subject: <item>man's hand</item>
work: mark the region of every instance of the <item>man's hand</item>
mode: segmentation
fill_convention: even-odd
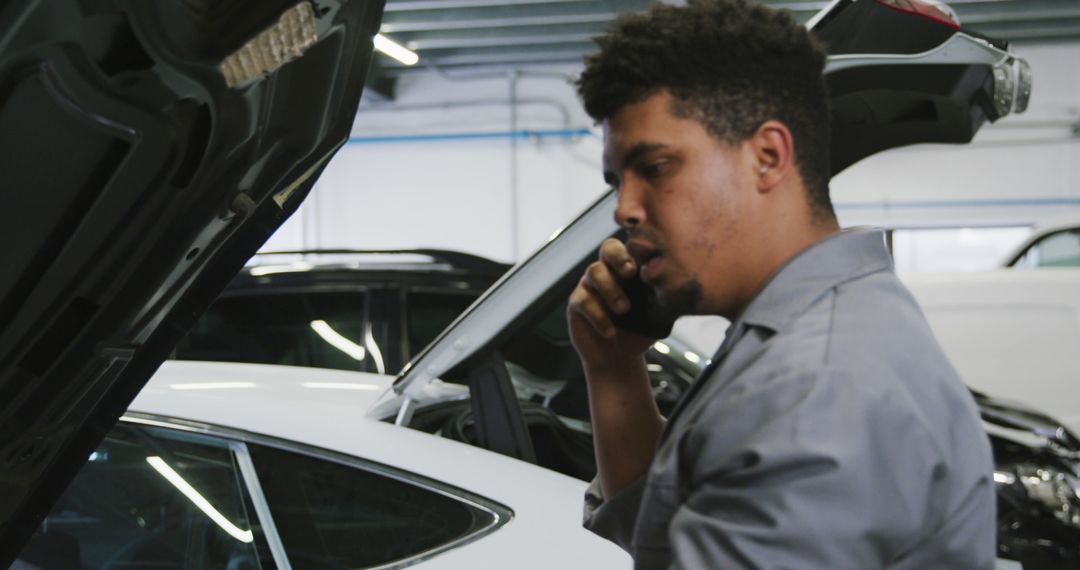
[[[613,367],[618,369],[629,361],[637,360],[654,340],[618,328],[612,323],[611,314],[623,315],[632,309],[620,281],[634,278],[638,270],[638,265],[622,242],[609,238],[602,243],[598,261],[590,264],[569,299],[568,320],[572,341],[579,354],[586,369],[602,370]]]
[[[568,306],[568,320],[572,341],[581,358],[587,381],[599,480],[604,496],[610,498],[643,475],[652,459],[664,422],[655,403],[643,355],[654,340],[614,327],[610,314],[623,314],[632,309],[619,281],[632,278],[638,270],[637,264],[622,242],[610,238],[601,244],[599,260],[591,264],[571,295]]]

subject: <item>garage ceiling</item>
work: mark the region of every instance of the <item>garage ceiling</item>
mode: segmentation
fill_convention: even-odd
[[[493,65],[504,66],[575,62],[594,47],[590,38],[600,33],[619,12],[643,10],[651,3],[646,0],[388,0],[381,30],[384,35],[415,50],[420,56],[420,63],[411,69],[452,68]],[[1018,41],[1061,40],[1080,40],[1080,3],[1076,0],[947,0],[959,15],[964,26],[994,37]],[[829,3],[821,0],[764,0],[766,4],[792,10],[799,19],[804,21]],[[384,75],[396,75],[409,69],[385,56],[380,56],[377,63]]]

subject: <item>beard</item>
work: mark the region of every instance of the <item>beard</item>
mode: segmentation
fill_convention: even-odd
[[[703,288],[696,279],[692,278],[669,292],[662,289],[656,289],[659,308],[672,322],[679,317],[696,313],[702,297]]]

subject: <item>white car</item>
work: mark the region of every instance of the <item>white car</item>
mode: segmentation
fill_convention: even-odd
[[[917,299],[944,350],[964,381],[973,388],[994,396],[1020,402],[1058,418],[1071,429],[1080,431],[1080,350],[1080,268],[1063,268],[1052,271],[1018,271],[1010,269],[964,273],[914,273],[901,275],[902,280]]]
[[[1048,271],[1018,271],[1011,268],[977,272],[903,273],[898,276],[915,297],[948,358],[966,384],[972,389],[1049,414],[1073,431],[1080,431],[1080,372],[1080,268],[1063,267]],[[695,317],[678,321],[675,330],[688,345],[704,354],[722,340],[727,321],[718,317]]]
[[[626,552],[586,531],[580,524],[584,482],[474,446],[395,426],[364,413],[393,379],[375,374],[271,365],[167,361],[98,448],[19,558],[23,568],[395,568],[420,564],[425,568],[629,568],[632,562]],[[424,406],[467,399],[466,387],[434,383],[424,398]]]

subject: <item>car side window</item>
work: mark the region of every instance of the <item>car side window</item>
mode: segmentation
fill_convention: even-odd
[[[134,569],[149,568],[211,568],[248,569],[273,568],[246,489],[227,442],[202,435],[119,423],[98,447],[18,557],[12,568]]]
[[[324,292],[292,292],[227,296],[218,299],[177,346],[174,357],[181,360],[196,360],[277,364],[375,372],[379,367],[375,360],[381,358],[379,351],[371,346],[374,341],[365,333],[367,294],[359,290]]]
[[[1013,265],[1017,267],[1080,267],[1080,230],[1074,229],[1050,234],[1042,238],[1027,249],[1024,253]]]
[[[401,561],[432,552],[489,527],[497,521],[495,514],[458,499],[390,475],[307,455],[265,446],[249,444],[249,449],[279,536],[293,567],[336,569],[373,567]]]

